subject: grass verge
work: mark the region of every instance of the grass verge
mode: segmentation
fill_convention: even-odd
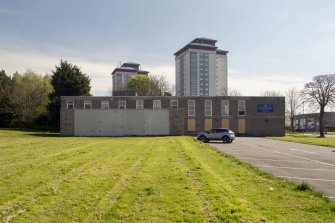
[[[76,137],[59,137],[53,133],[0,130],[0,219],[5,222],[177,222],[323,222],[335,222],[335,204],[322,196],[307,190],[296,190],[297,185],[274,177],[236,159],[195,140],[191,137],[144,137],[120,138],[102,137],[96,138]]]
[[[266,138],[284,141],[300,143],[307,144],[323,146],[335,148],[335,137],[326,137],[322,138],[318,136],[312,135],[307,135],[300,133],[296,133],[286,132],[285,136],[283,137],[268,137]]]

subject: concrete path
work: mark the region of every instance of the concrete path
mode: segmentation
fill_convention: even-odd
[[[278,177],[281,177],[298,183],[307,182],[314,190],[322,192],[331,199],[335,200],[335,153],[332,148],[317,146],[295,143],[273,140],[263,138],[247,137],[240,137],[230,144],[223,144],[221,141],[208,143],[223,152],[232,155],[237,158],[253,165]]]

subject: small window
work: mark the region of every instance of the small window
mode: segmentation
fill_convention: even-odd
[[[205,100],[205,116],[212,116],[212,101],[210,100]]]
[[[74,101],[67,101],[67,109],[74,109]]]
[[[195,100],[188,100],[188,116],[195,116]]]
[[[142,100],[136,100],[136,109],[143,109],[144,107],[144,101]]]
[[[246,114],[245,104],[245,100],[238,100],[238,115],[241,116],[245,116]]]
[[[171,100],[170,103],[170,108],[178,108],[178,100]]]
[[[229,116],[229,100],[221,100],[221,116]]]
[[[161,100],[153,100],[153,109],[161,109]]]
[[[306,127],[306,119],[305,118],[301,118],[300,121],[300,129],[305,129]]]
[[[84,109],[91,109],[92,107],[92,102],[90,101],[84,101]]]
[[[101,104],[101,109],[107,109],[108,111],[109,107],[109,101],[102,101]]]
[[[121,109],[126,109],[126,100],[119,100],[118,103],[118,108]]]

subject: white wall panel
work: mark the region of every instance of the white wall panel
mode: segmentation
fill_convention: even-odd
[[[91,109],[93,110],[75,110],[74,119],[74,136],[114,136],[137,135],[169,135],[169,110],[97,110]]]

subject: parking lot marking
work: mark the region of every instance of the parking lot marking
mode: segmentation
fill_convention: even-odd
[[[331,182],[335,182],[335,180],[327,179],[323,179],[307,178],[296,177],[284,176],[275,176],[278,177],[283,178],[296,179],[305,180],[318,181]]]
[[[310,161],[313,162],[322,164],[335,167],[335,164],[332,164],[320,161],[307,158],[294,155],[287,153],[277,151],[269,149],[264,148],[260,148],[258,149],[262,149],[274,152],[275,153],[281,154],[297,158]]]
[[[307,153],[311,154],[315,154],[315,152],[312,152],[298,149],[290,149],[293,151],[298,151]]]
[[[254,163],[255,166],[260,167],[278,168],[285,169],[301,170],[317,171],[334,171],[335,173],[335,170],[325,169],[317,169],[313,168],[315,169],[309,168],[303,168],[287,167],[278,166],[264,165],[255,165]]]
[[[267,161],[282,162],[290,162],[305,163],[311,163],[311,161],[300,161],[294,160],[296,161],[291,160],[293,161],[289,160],[279,160],[273,159],[257,158],[242,158],[240,159],[247,160],[254,160]]]

